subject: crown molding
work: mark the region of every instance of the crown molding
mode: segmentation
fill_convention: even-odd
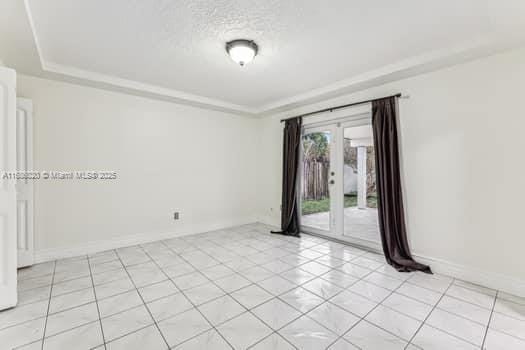
[[[80,69],[51,62],[42,61],[42,69],[46,72],[58,74],[67,77],[76,78],[79,82],[86,81],[95,83],[102,87],[114,87],[133,92],[141,92],[153,97],[171,100],[175,102],[184,103],[201,107],[209,107],[215,110],[225,111],[250,116],[257,114],[258,110],[246,106],[234,104],[224,101],[193,94],[158,86],[99,73]]]
[[[188,93],[151,84],[144,83],[55,63],[44,61],[38,48],[42,68],[44,72],[57,74],[66,78],[74,78],[77,83],[89,83],[97,87],[108,88],[115,88],[132,93],[160,99],[167,99],[174,102],[181,103],[253,117],[263,117],[296,109],[307,105],[372,87],[450,66],[463,63],[474,59],[491,55],[513,47],[513,45],[498,42],[492,39],[485,39],[465,45],[431,52],[426,54],[408,59],[337,82],[318,89],[314,89],[298,95],[278,100],[268,104],[256,107],[235,104],[225,101]]]
[[[465,44],[430,52],[394,63],[347,79],[341,80],[332,84],[297,95],[264,105],[259,108],[259,114],[262,116],[277,115],[299,109],[308,105],[377,86],[387,83],[438,70],[502,52],[522,45],[523,43],[500,40],[495,37],[487,37],[474,41]]]
[[[86,70],[45,60],[42,51],[42,47],[35,26],[30,6],[28,0],[24,0],[24,5],[38,56],[43,73],[48,77],[71,81],[72,77],[74,82],[79,84],[88,83],[87,85],[98,87],[109,88],[113,87],[123,91],[155,98],[192,105],[194,106],[249,116],[253,116],[261,112],[257,109],[220,100],[154,85],[122,78],[114,76]],[[52,73],[51,76],[45,73]]]
[[[259,106],[252,106],[236,104],[226,101],[189,93],[156,85],[127,79],[111,75],[90,71],[45,60],[36,30],[28,0],[24,0],[24,4],[40,63],[43,76],[51,79],[66,80],[79,84],[120,91],[127,93],[179,103],[251,117],[264,117],[292,111],[308,105],[362,90],[397,80],[436,70],[494,54],[523,45],[523,42],[510,41],[497,36],[486,37],[449,48],[433,51],[413,57],[330,84],[326,86],[281,99]]]
[[[30,9],[29,2],[29,0],[24,0],[24,7],[26,12],[27,18],[33,38],[35,45],[40,64],[42,69],[43,69],[43,57],[40,43],[37,36],[33,18],[32,13]]]

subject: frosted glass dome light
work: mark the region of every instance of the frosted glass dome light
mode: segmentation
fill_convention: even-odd
[[[256,43],[250,40],[238,39],[226,43],[226,50],[230,56],[232,60],[239,64],[239,65],[243,66],[247,63],[251,62],[256,56],[258,51],[258,47]]]

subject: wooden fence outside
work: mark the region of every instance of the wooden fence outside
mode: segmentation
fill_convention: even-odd
[[[330,162],[326,160],[309,159],[303,161],[302,200],[319,200],[328,197],[329,193],[328,183]]]

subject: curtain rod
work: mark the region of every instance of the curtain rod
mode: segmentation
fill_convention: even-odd
[[[299,117],[304,117],[320,113],[327,112],[331,112],[334,110],[345,108],[358,105],[372,102],[377,100],[394,97],[400,98],[403,95],[400,93],[398,93],[394,95],[371,99],[363,101],[337,106],[323,109],[311,112],[293,117],[281,119],[280,121],[281,123],[289,119],[291,119]]]

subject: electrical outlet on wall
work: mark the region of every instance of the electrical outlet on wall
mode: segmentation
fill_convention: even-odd
[[[179,212],[174,212],[173,217],[174,220],[179,220]]]

